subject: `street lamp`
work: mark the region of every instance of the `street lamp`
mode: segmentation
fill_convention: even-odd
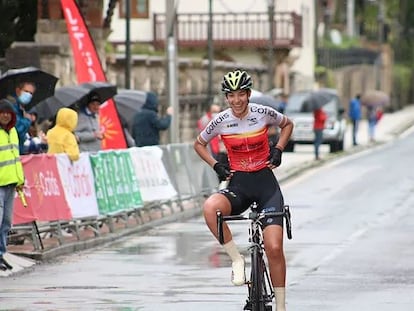
[[[274,16],[275,4],[275,0],[267,0],[268,9],[269,31],[269,35],[268,56],[268,69],[269,67],[268,74],[268,89],[270,90],[274,88],[274,78],[275,74],[274,65],[273,59],[274,61]]]

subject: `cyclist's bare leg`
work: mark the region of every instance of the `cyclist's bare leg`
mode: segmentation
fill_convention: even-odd
[[[203,209],[204,215],[205,220],[208,227],[212,233],[218,241],[217,230],[217,210],[220,210],[223,215],[227,216],[231,214],[231,205],[228,199],[224,195],[219,193],[216,193],[212,195],[205,201]],[[232,280],[233,284],[238,285],[242,285],[245,283],[244,264],[244,259],[241,255],[236,245],[232,239],[232,235],[228,226],[224,221],[223,226],[223,230],[224,242],[223,247],[226,252],[232,260],[233,275]]]
[[[212,233],[218,241],[217,230],[217,215],[216,213],[219,209],[223,215],[227,216],[231,214],[231,206],[229,201],[224,195],[219,193],[215,193],[210,196],[205,202],[203,207],[203,211],[205,220],[208,227]],[[223,221],[223,226],[224,244],[232,240],[232,235],[230,230],[227,224]]]
[[[285,293],[286,271],[286,265],[284,253],[283,248],[283,228],[278,225],[270,225],[265,228],[263,233],[264,239],[264,244],[265,250],[269,265],[269,269],[272,282],[275,292],[277,311],[285,311]]]

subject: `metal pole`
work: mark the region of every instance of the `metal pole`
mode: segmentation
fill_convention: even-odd
[[[208,33],[208,61],[209,59],[208,68],[208,81],[207,100],[208,98],[206,105],[210,105],[212,103],[213,97],[212,84],[213,86],[213,69],[214,55],[213,34],[213,13],[212,0],[209,0],[209,12]]]
[[[131,5],[130,0],[126,0],[125,3],[125,15],[126,29],[125,50],[125,87],[126,89],[130,89],[131,74],[130,75],[131,69],[131,52],[130,31],[130,21]]]
[[[166,36],[167,34],[166,42],[167,50],[166,48],[167,68],[167,81],[166,85],[168,86],[168,100],[169,106],[173,107],[173,112],[172,123],[170,129],[170,143],[177,143],[180,141],[179,136],[179,112],[178,89],[178,76],[177,45],[175,36],[176,14],[176,0],[166,0]]]
[[[355,15],[354,16],[355,11],[354,6],[355,8],[355,0],[347,0],[347,33],[349,37],[354,37],[355,33],[354,34]]]
[[[269,26],[269,36],[268,57],[268,89],[270,90],[274,88],[274,79],[275,73],[274,66],[274,11],[275,7],[274,0],[268,0],[268,4]]]

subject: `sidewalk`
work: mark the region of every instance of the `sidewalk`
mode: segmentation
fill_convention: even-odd
[[[174,220],[190,218],[200,214],[200,210],[197,204],[185,205],[184,211],[177,207],[165,206],[142,213],[144,217],[132,215],[126,219],[122,219],[113,224],[117,228],[111,234],[106,226],[91,228],[80,230],[81,236],[77,237],[73,233],[59,238],[64,239],[64,243],[60,242],[57,236],[50,235],[42,238],[44,251],[35,251],[31,243],[26,242],[22,245],[9,245],[5,258],[15,267],[10,271],[0,271],[0,277],[7,276],[20,272],[36,264],[36,260],[40,261],[90,248],[113,241],[127,235],[139,232]],[[329,147],[325,145],[321,146],[322,161],[314,161],[313,145],[298,146],[296,152],[283,154],[282,166],[275,171],[279,182],[284,182],[308,169],[322,165],[331,160],[368,149],[390,141],[394,139],[414,124],[414,105],[410,105],[399,111],[392,113],[385,113],[378,125],[376,135],[377,141],[373,143],[369,142],[368,133],[368,126],[365,120],[361,120],[358,138],[359,146],[352,146],[351,126],[347,129],[344,152],[329,154]]]

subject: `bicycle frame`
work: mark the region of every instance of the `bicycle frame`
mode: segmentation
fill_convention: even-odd
[[[288,238],[292,239],[291,230],[290,211],[289,206],[285,205],[282,212],[269,212],[267,211],[257,212],[257,204],[253,203],[250,207],[251,210],[247,216],[240,215],[228,216],[223,216],[221,212],[217,210],[217,220],[218,236],[220,244],[224,244],[223,225],[223,221],[233,221],[250,220],[249,235],[249,250],[251,257],[251,267],[250,280],[245,283],[248,285],[248,298],[244,310],[261,311],[265,311],[272,310],[271,303],[274,297],[273,287],[271,283],[270,275],[265,262],[265,255],[262,229],[260,221],[266,217],[284,217],[286,221],[286,229]]]

